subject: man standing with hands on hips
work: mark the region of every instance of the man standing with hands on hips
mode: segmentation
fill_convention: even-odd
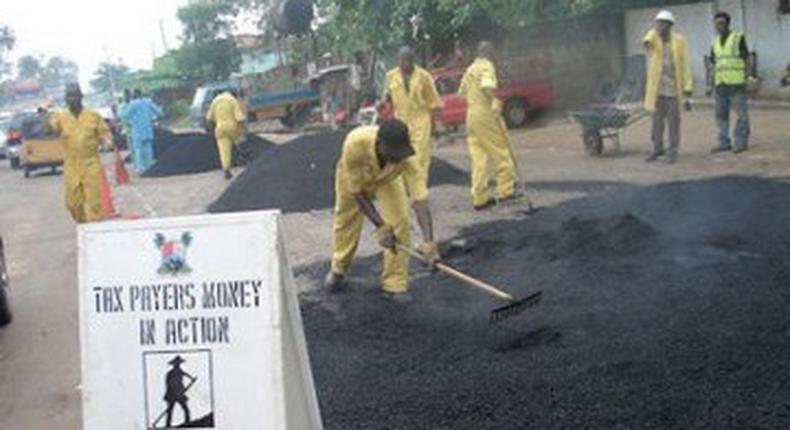
[[[680,137],[680,112],[684,99],[691,96],[693,83],[686,40],[683,36],[672,30],[676,20],[671,12],[665,10],[658,13],[655,19],[655,27],[648,32],[642,40],[648,53],[648,66],[645,99],[645,109],[653,114],[652,135],[653,150],[645,161],[654,162],[666,154],[668,164],[676,163]],[[669,147],[665,151],[664,140],[665,124],[669,127]],[[690,109],[690,103],[686,101],[686,109]]]

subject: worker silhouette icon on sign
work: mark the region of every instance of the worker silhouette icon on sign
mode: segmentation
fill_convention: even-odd
[[[213,396],[213,371],[210,350],[185,350],[183,351],[155,351],[143,353],[145,368],[144,370],[147,430],[190,428],[214,429]]]
[[[186,394],[187,390],[198,380],[183,370],[180,365],[186,361],[179,355],[178,355],[168,363],[173,367],[166,373],[166,391],[164,399],[167,404],[166,415],[166,427],[172,427],[172,420],[173,410],[176,404],[180,405],[184,416],[184,423],[190,423],[190,411],[187,404],[189,400]],[[185,387],[184,383],[185,379],[189,381]]]

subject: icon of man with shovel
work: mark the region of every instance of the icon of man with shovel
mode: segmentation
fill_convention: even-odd
[[[197,378],[187,373],[181,369],[181,363],[186,361],[178,355],[167,364],[174,366],[166,373],[166,391],[164,399],[167,404],[167,408],[164,414],[166,414],[166,428],[170,428],[172,424],[173,409],[177,403],[181,406],[184,416],[184,424],[190,423],[190,411],[188,405],[188,398],[186,395],[187,390],[196,382]],[[188,386],[183,384],[186,377],[189,381]],[[155,425],[162,417],[160,416]]]

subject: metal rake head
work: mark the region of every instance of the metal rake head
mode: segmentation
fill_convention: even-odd
[[[542,296],[542,291],[538,291],[522,299],[514,301],[507,305],[495,309],[491,312],[490,321],[491,324],[498,323],[522,313],[527,309],[538,304],[541,300]]]

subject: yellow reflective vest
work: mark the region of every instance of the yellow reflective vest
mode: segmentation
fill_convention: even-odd
[[[746,82],[746,61],[741,57],[740,46],[744,36],[741,32],[730,32],[723,45],[719,36],[715,37],[713,41],[713,51],[715,58],[714,73],[716,85],[744,85]]]

